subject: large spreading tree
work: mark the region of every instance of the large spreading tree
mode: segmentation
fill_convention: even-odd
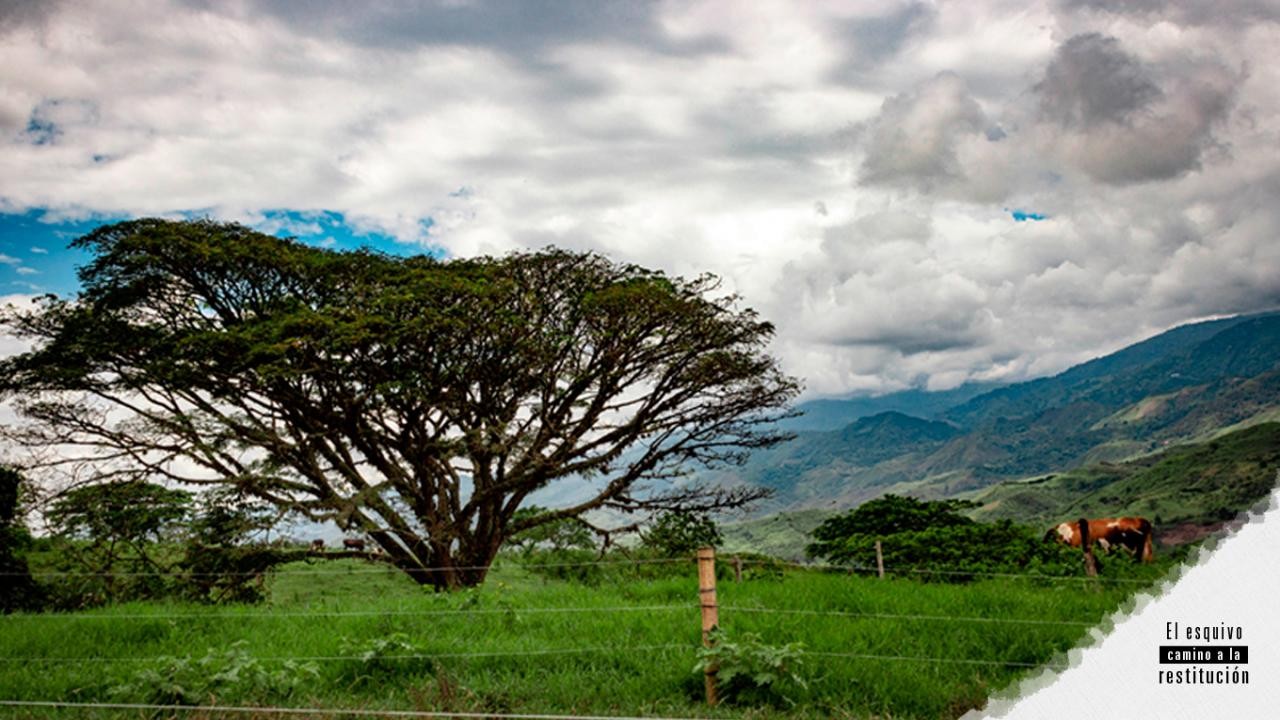
[[[225,487],[372,537],[396,565],[423,583],[445,588],[479,583],[505,539],[524,530],[601,510],[702,512],[740,505],[760,496],[759,490],[705,487],[683,479],[694,465],[739,461],[746,452],[786,439],[776,428],[799,387],[765,351],[774,328],[718,290],[716,278],[680,279],[590,254],[555,250],[449,261],[319,249],[229,223],[145,219],[104,226],[73,243],[94,256],[79,272],[82,289],[74,299],[43,298],[33,310],[9,312],[10,331],[33,342],[33,350],[0,362],[0,389],[26,420],[9,434],[32,448],[55,448],[32,463],[91,470],[92,483],[146,479]],[[516,513],[535,491],[571,477],[590,489],[575,502],[539,513]]]

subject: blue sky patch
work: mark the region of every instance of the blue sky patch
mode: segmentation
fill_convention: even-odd
[[[1048,216],[1042,213],[1016,209],[1009,212],[1016,222],[1039,221],[1045,220]]]
[[[90,253],[69,248],[70,242],[104,224],[124,220],[128,217],[99,215],[84,219],[68,220],[40,208],[18,213],[0,213],[0,295],[53,293],[64,296],[74,294],[79,288],[76,269],[91,259]],[[279,209],[260,212],[261,220],[250,224],[258,230],[281,236],[293,236],[308,244],[338,250],[352,250],[365,247],[391,255],[406,256],[417,254],[428,254],[438,258],[447,256],[443,249],[402,242],[389,235],[361,227],[349,221],[342,213],[331,211],[301,211]],[[190,218],[212,213],[194,211],[181,214]],[[431,227],[430,218],[420,222],[424,233]]]

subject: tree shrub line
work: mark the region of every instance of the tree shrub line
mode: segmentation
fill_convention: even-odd
[[[279,519],[269,508],[221,491],[198,496],[149,482],[134,481],[81,486],[65,492],[48,503],[43,512],[52,534],[34,539],[22,521],[21,504],[24,483],[20,472],[0,467],[0,566],[5,574],[0,604],[4,612],[23,610],[71,610],[130,600],[176,598],[200,602],[256,602],[265,598],[264,577],[274,566],[306,557],[306,548],[263,541],[263,533]]]

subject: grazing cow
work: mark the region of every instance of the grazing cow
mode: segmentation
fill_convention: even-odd
[[[1088,520],[1087,532],[1090,543],[1099,545],[1106,551],[1110,551],[1112,546],[1119,546],[1132,553],[1143,562],[1152,562],[1154,558],[1152,539],[1152,527],[1150,522],[1144,518],[1136,517],[1119,517]],[[1080,547],[1082,538],[1077,522],[1064,522],[1050,529],[1045,536],[1045,540],[1056,540],[1073,547]]]
[[[314,539],[310,544],[310,548],[311,552],[323,552],[325,545],[325,541],[322,539]]]
[[[365,552],[366,543],[364,539],[354,538],[347,538],[343,540],[344,550],[352,550],[360,552]]]

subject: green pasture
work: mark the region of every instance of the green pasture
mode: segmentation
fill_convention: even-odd
[[[1119,607],[1143,582],[1044,581],[1001,577],[960,584],[797,569],[765,571],[749,565],[740,583],[722,566],[719,594],[721,627],[733,641],[755,634],[760,645],[803,644],[799,662],[787,669],[805,683],[781,683],[767,702],[707,708],[702,700],[702,678],[693,671],[701,638],[696,579],[692,565],[587,568],[586,580],[550,579],[513,565],[499,565],[479,590],[441,594],[422,589],[398,573],[355,560],[287,564],[270,582],[269,602],[253,606],[216,606],[163,602],[129,603],[73,614],[16,615],[0,618],[0,698],[89,702],[148,702],[182,693],[193,702],[241,705],[484,712],[747,718],[932,718],[957,716],[1082,640],[1089,627]],[[150,714],[144,712],[0,708],[0,718],[89,717],[247,717],[243,714]]]

